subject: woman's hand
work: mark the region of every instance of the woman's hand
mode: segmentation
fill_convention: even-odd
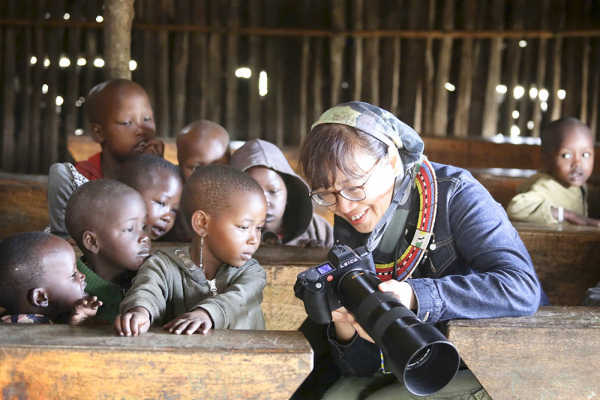
[[[411,310],[416,310],[418,305],[414,292],[411,286],[406,282],[399,282],[393,279],[383,282],[379,285],[379,289],[383,292],[390,292],[394,294],[398,297],[400,301],[403,305]]]

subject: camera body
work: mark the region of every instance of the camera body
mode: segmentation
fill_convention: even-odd
[[[385,358],[385,363],[412,394],[423,396],[434,393],[446,385],[454,376],[460,365],[460,357],[456,349],[441,332],[431,325],[422,323],[412,311],[404,306],[394,293],[379,291],[380,280],[377,276],[372,256],[364,247],[353,249],[343,245],[336,245],[328,252],[328,261],[299,274],[294,289],[296,297],[303,300],[309,318],[319,324],[329,324],[333,318],[331,312],[343,306],[349,311],[364,330],[381,350]]]
[[[304,271],[297,276],[297,281],[294,287],[296,297],[304,301],[307,314],[312,320],[320,324],[328,324],[331,320],[331,312],[343,306],[340,298],[339,283],[349,274],[361,275],[367,272],[375,274],[375,267],[372,256],[363,246],[354,250],[344,245],[333,245],[328,254],[328,261]]]

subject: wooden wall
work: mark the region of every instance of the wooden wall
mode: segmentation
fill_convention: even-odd
[[[282,146],[297,146],[323,110],[342,101],[361,100],[377,104],[391,111],[423,134],[445,136],[482,136],[509,135],[518,128],[521,136],[538,136],[540,126],[563,115],[579,117],[597,131],[600,72],[600,4],[591,0],[493,0],[328,0],[281,1],[274,0],[136,0],[132,34],[132,58],[138,64],[131,77],[147,89],[154,108],[158,136],[172,137],[186,124],[203,117],[225,125],[233,139],[263,138]],[[95,21],[102,12],[102,0],[3,0],[0,4],[0,55],[1,169],[7,172],[46,173],[51,163],[69,159],[65,137],[78,129],[87,132],[82,103],[92,86],[104,80],[104,69],[93,65],[103,55],[102,22]],[[261,96],[258,90],[260,71],[268,73],[268,94]],[[253,73],[249,79],[235,77],[238,67],[249,67]],[[523,96],[515,99],[514,88],[523,86]],[[60,58],[71,60],[69,66],[59,66]],[[538,95],[530,98],[530,88],[538,89]],[[564,100],[557,96],[560,88],[566,92]]]

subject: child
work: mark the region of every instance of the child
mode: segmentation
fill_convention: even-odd
[[[307,185],[292,169],[280,149],[272,143],[258,139],[254,139],[247,142],[232,154],[231,165],[236,168],[246,172],[259,182],[264,191],[268,205],[268,209],[263,238],[264,242],[307,247],[331,247],[333,243],[333,227],[322,217],[313,213],[313,206]]]
[[[132,276],[139,268],[149,255],[150,241],[145,229],[147,214],[147,206],[139,193],[121,182],[110,180],[99,180],[86,183],[76,190],[69,200],[66,211],[66,225],[69,233],[84,254],[77,262],[77,268],[88,277],[88,293],[98,297],[104,304],[99,310],[95,319],[113,322],[118,313],[118,307],[131,283]]]
[[[170,231],[174,224],[178,212],[183,183],[179,170],[175,165],[161,157],[150,154],[133,155],[124,163],[119,180],[139,192],[146,203],[148,208],[147,230],[151,240],[156,240]]]
[[[178,162],[184,181],[198,168],[204,166],[212,164],[219,164],[228,165],[230,156],[229,141],[228,132],[221,126],[213,122],[206,120],[198,120],[188,125],[182,129],[177,137],[176,141]]]
[[[95,297],[88,297],[84,291],[86,286],[85,275],[79,272],[75,265],[75,254],[71,245],[59,237],[43,232],[27,232],[10,236],[0,242],[0,302],[8,313],[0,319],[4,323],[52,323],[68,314],[68,323],[76,325],[84,324],[95,315],[102,302]]]
[[[594,142],[589,128],[580,121],[574,118],[563,118],[553,122],[541,132],[541,145],[543,170],[525,181],[518,189],[519,194],[513,198],[507,208],[508,215],[512,220],[550,224],[556,224],[564,221],[577,225],[600,226],[600,220],[592,219],[587,217],[587,189],[585,183],[592,173],[594,161]]]
[[[50,232],[64,238],[69,238],[64,223],[64,215],[66,204],[73,190],[87,181],[105,178],[116,179],[125,159],[131,154],[150,153],[162,156],[165,144],[155,139],[155,127],[152,110],[146,91],[139,85],[126,79],[114,79],[95,86],[90,92],[86,101],[86,115],[91,124],[91,137],[101,145],[102,151],[96,154],[89,159],[75,164],[65,163],[52,164],[49,172],[48,191],[48,204],[50,220]]]
[[[175,334],[191,334],[198,330],[204,334],[210,329],[264,329],[265,325],[261,308],[262,292],[266,284],[266,272],[252,256],[260,244],[261,230],[265,221],[267,206],[261,187],[249,176],[228,166],[212,165],[195,171],[185,183],[182,198],[182,209],[184,217],[190,220],[194,235],[189,250],[159,250],[142,265],[132,285],[120,307],[121,314],[115,321],[115,329],[120,335],[131,336],[146,332],[151,324],[156,325],[169,321],[163,327]]]

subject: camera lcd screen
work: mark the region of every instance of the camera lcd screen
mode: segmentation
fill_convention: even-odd
[[[326,264],[325,264],[316,268],[318,272],[322,275],[323,275],[333,270],[333,267],[328,263]]]

